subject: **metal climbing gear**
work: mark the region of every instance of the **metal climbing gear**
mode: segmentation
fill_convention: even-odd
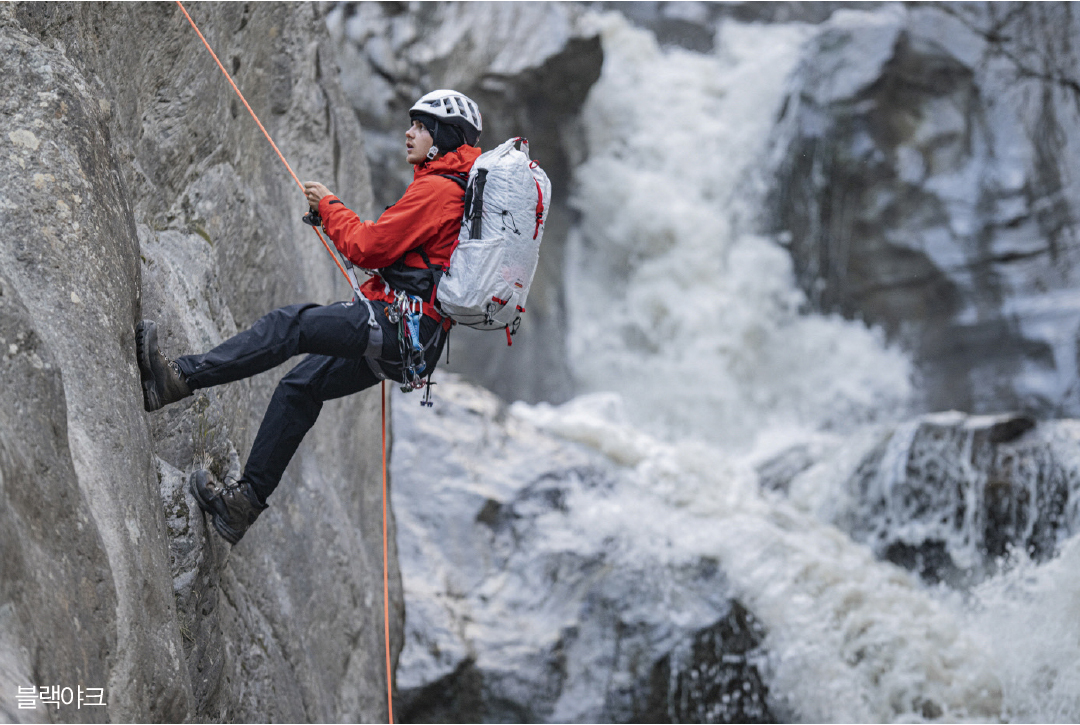
[[[426,383],[422,376],[426,368],[424,357],[426,350],[420,335],[420,322],[422,315],[422,300],[418,297],[399,292],[394,303],[387,307],[387,313],[390,321],[398,325],[398,340],[402,363],[402,373],[403,379],[401,389],[404,393],[425,387]]]

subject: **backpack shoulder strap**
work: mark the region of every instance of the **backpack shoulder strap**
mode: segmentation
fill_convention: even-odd
[[[442,276],[447,271],[445,266],[432,263],[423,243],[407,251],[394,262],[378,271],[383,280],[395,289],[422,297],[430,297],[429,302],[434,304],[437,288]],[[461,172],[433,174],[455,182],[464,193],[468,182],[468,173]],[[418,253],[425,264],[425,271],[405,266],[405,258],[411,253]],[[427,289],[429,285],[431,290],[429,296]]]
[[[467,185],[468,177],[468,173],[462,172],[453,172],[449,173],[445,173],[435,174],[438,176],[449,179],[458,184],[463,191],[464,191]]]

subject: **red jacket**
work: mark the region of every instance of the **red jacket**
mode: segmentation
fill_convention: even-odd
[[[447,267],[459,233],[464,208],[462,187],[458,184],[437,174],[468,172],[481,152],[478,147],[462,146],[434,160],[415,166],[413,180],[400,200],[384,212],[377,221],[363,221],[334,195],[323,197],[318,204],[324,230],[340,251],[355,265],[365,270],[376,270],[389,266],[404,256],[406,266],[423,269],[428,267],[419,253],[412,251],[422,246],[432,264]],[[395,298],[381,278],[377,274],[362,285],[361,291],[367,299],[391,302]],[[423,312],[437,320],[442,319],[431,304],[425,303]]]

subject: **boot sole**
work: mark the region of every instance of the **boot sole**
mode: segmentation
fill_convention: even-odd
[[[162,408],[163,406],[158,393],[152,370],[150,349],[157,350],[157,336],[156,323],[149,320],[142,320],[136,327],[136,350],[144,401],[144,409],[148,412],[153,412]]]
[[[218,534],[232,545],[236,545],[243,536],[227,525],[213,509],[207,500],[205,500],[196,483],[196,477],[204,478],[205,472],[200,470],[191,476],[189,480],[188,487],[190,492],[195,499],[200,509],[211,516],[212,522]]]

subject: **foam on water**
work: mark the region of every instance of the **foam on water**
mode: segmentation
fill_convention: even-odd
[[[767,627],[773,712],[803,721],[1075,720],[1080,714],[1080,545],[1071,542],[1060,557],[1042,566],[1024,562],[964,598],[943,588],[931,589],[824,522],[831,488],[794,492],[790,501],[759,490],[753,462],[763,453],[797,441],[823,441],[837,449],[864,422],[898,420],[912,395],[910,362],[875,330],[838,318],[803,314],[788,255],[776,241],[753,233],[758,164],[801,43],[815,30],[797,25],[725,25],[712,55],[660,49],[652,37],[614,14],[596,18],[604,42],[605,66],[585,109],[590,158],[576,170],[575,205],[582,215],[568,250],[569,346],[573,371],[586,394],[562,406],[514,404],[512,413],[539,427],[602,451],[626,471],[618,511],[575,501],[574,513],[599,536],[632,530],[652,557],[664,550],[673,561],[705,553],[720,558],[737,594]]]
[[[582,389],[620,392],[633,418],[659,436],[695,436],[720,444],[746,446],[763,430],[783,425],[809,428],[844,427],[903,407],[911,394],[909,362],[901,353],[884,345],[880,332],[837,318],[799,314],[805,298],[794,284],[790,256],[776,241],[752,232],[765,144],[783,98],[784,83],[810,30],[804,26],[725,25],[713,55],[660,49],[650,33],[632,28],[620,15],[599,17],[605,53],[604,69],[584,108],[590,157],[575,172],[574,206],[581,212],[581,224],[570,236],[566,274],[570,362]]]
[[[601,450],[623,467],[617,497],[581,492],[569,503],[579,531],[588,531],[591,538],[625,540],[632,531],[627,559],[656,558],[673,567],[703,555],[719,558],[737,596],[768,630],[770,705],[781,718],[814,722],[889,722],[939,718],[955,721],[994,719],[1001,708],[1001,688],[981,642],[964,628],[963,612],[924,589],[912,576],[892,565],[876,561],[868,549],[782,499],[760,494],[753,469],[744,461],[697,441],[663,442],[625,422],[614,399],[588,396],[560,406],[514,404],[511,413],[542,429]]]
[[[977,589],[968,610],[968,627],[981,635],[1004,694],[1003,719],[1012,722],[1076,722],[1080,716],[1080,542],[1075,537],[1064,544],[1058,557],[1041,565],[1022,560],[1011,570],[986,582]]]

